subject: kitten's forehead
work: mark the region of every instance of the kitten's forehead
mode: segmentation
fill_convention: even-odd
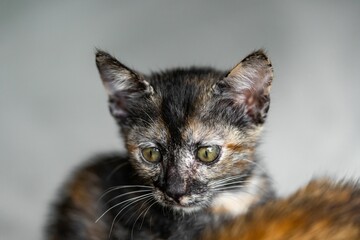
[[[199,100],[203,99],[204,95],[208,96],[216,82],[222,79],[225,75],[225,73],[211,68],[191,68],[187,69],[175,69],[152,74],[149,78],[149,81],[155,90],[157,96],[161,98],[163,104],[172,105],[172,108],[181,108],[185,109],[188,105],[197,105]]]
[[[160,104],[158,105],[162,120],[171,135],[172,141],[180,143],[181,141],[181,132],[188,123],[191,118],[201,114],[201,112],[205,110],[205,105],[210,99],[209,94],[212,90],[212,86],[223,76],[223,73],[207,68],[192,68],[190,69],[178,69],[153,75],[150,79],[150,84],[154,87],[155,93],[159,99]]]
[[[237,126],[229,122],[216,113],[216,106],[213,101],[213,88],[216,83],[224,77],[225,73],[209,68],[193,68],[189,69],[177,69],[153,74],[149,78],[149,82],[154,89],[155,95],[152,101],[153,109],[141,109],[141,111],[152,111],[156,110],[157,115],[150,112],[142,118],[150,117],[147,124],[136,132],[143,132],[143,135],[166,145],[173,142],[177,145],[181,145],[186,142],[193,144],[210,144],[223,145],[225,141],[229,143],[234,142],[241,143],[242,139],[251,144],[257,140],[262,128],[261,126],[246,128]],[[233,116],[239,114],[232,111]]]

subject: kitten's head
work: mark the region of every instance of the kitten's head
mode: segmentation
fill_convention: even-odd
[[[122,129],[131,163],[146,183],[152,186],[154,196],[161,204],[185,211],[192,211],[215,205],[226,194],[242,191],[251,182],[257,167],[254,156],[255,148],[269,108],[269,95],[272,78],[272,68],[269,60],[263,51],[259,50],[248,56],[228,72],[224,72],[209,68],[174,69],[149,75],[140,74],[127,67],[105,52],[97,51],[96,62],[104,85],[109,95],[109,105],[111,113]]]

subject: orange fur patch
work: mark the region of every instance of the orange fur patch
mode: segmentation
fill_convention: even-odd
[[[208,230],[203,236],[202,240],[286,240],[290,239],[297,240],[318,240],[322,239],[333,240],[343,239],[350,240],[360,240],[360,189],[354,185],[345,183],[335,183],[328,180],[317,180],[310,183],[304,188],[287,198],[272,201],[251,211],[216,230]]]

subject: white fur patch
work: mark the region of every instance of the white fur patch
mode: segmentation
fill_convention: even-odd
[[[229,216],[234,217],[238,215],[246,213],[249,208],[253,205],[257,203],[262,199],[264,191],[262,189],[267,189],[267,180],[261,176],[255,175],[250,179],[248,184],[242,188],[239,188],[239,190],[226,192],[220,194],[215,197],[211,205],[211,209],[215,212],[220,212]]]

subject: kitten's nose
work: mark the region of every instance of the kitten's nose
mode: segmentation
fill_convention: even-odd
[[[184,188],[174,187],[168,187],[165,192],[166,196],[171,198],[173,200],[178,203],[180,202],[180,198],[186,194],[186,192]]]
[[[187,190],[186,183],[184,177],[182,176],[181,175],[176,167],[172,165],[170,165],[166,174],[166,180],[164,186],[165,190],[164,188],[165,195],[178,203],[179,203],[181,197],[185,195]]]

